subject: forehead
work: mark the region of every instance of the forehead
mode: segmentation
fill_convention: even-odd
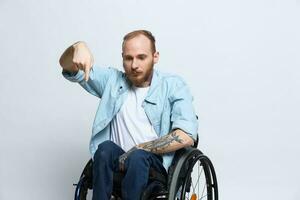
[[[152,52],[151,46],[151,42],[146,36],[142,35],[139,35],[126,41],[123,46],[123,53],[128,55],[128,54],[132,55],[139,54],[151,54]]]

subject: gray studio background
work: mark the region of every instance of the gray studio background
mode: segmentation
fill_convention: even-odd
[[[156,36],[158,49],[161,55],[160,62],[155,66],[163,71],[179,74],[187,81],[194,96],[194,104],[200,120],[200,147],[211,159],[215,166],[219,182],[220,200],[300,200],[299,124],[300,48],[300,0],[263,0],[241,1],[236,0],[146,1],[129,0],[125,1],[75,0],[62,1],[58,0],[46,1],[30,0],[18,1],[0,0],[0,200],[7,200],[64,200],[73,198],[74,190],[72,184],[76,182],[85,164],[89,160],[88,144],[90,137],[92,124],[99,99],[85,92],[79,85],[68,82],[62,77],[58,59],[66,47],[79,40],[85,40],[94,54],[96,64],[100,66],[114,66],[121,69],[121,45],[123,34],[136,29],[149,29]]]

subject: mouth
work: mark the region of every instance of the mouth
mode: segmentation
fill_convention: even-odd
[[[132,74],[130,74],[134,77],[136,77],[142,74],[142,72],[132,72]]]

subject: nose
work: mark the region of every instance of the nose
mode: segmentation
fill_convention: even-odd
[[[138,63],[136,59],[133,59],[131,66],[132,70],[136,70],[138,67]]]

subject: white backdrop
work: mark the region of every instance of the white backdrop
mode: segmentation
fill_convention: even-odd
[[[57,0],[47,1],[29,0],[19,1],[0,0],[0,140],[0,200],[29,200],[72,199],[74,192],[72,184],[76,182],[85,164],[89,158],[88,145],[93,120],[98,102],[97,98],[88,94],[79,86],[66,81],[62,76],[58,61],[59,57],[66,47],[79,40],[86,40],[94,55],[96,64],[102,66],[114,66],[121,69],[121,44],[123,35],[135,29],[148,29],[156,36],[158,49],[161,55],[161,61],[155,66],[163,71],[179,74],[187,81],[194,96],[195,107],[200,121],[200,147],[211,159],[215,166],[219,182],[220,200],[267,200],[300,200],[299,126],[300,46],[300,0],[255,0],[249,1],[227,0],[199,1],[167,0],[163,1],[111,0],[71,0],[65,1]]]

